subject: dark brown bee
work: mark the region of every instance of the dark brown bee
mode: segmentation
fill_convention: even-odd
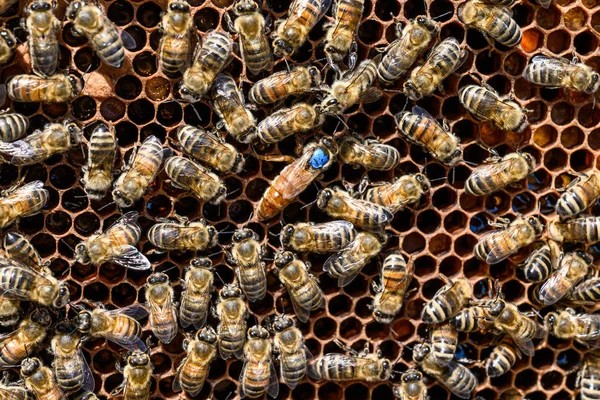
[[[8,109],[0,112],[0,141],[5,142],[13,142],[23,137],[26,133],[29,126],[29,118],[17,113],[11,113]]]
[[[511,345],[510,341],[506,340],[498,345],[494,346],[492,351],[484,363],[484,367],[488,376],[491,377],[497,377],[505,374],[513,367],[517,359],[520,358],[520,352]]]
[[[415,369],[410,369],[401,375],[401,376],[399,385],[394,385],[394,397],[400,400],[428,400],[429,398],[427,394],[427,387],[423,380],[423,376],[421,372]]]
[[[218,176],[199,164],[181,156],[171,156],[165,162],[164,169],[171,180],[171,184],[178,188],[192,192],[196,197],[202,201],[209,202],[212,204],[218,204],[227,196],[227,189],[225,185]]]
[[[596,202],[600,197],[600,173],[592,171],[589,175],[580,172],[577,177],[571,181],[556,203],[556,213],[562,218],[573,217],[584,211]]]
[[[289,136],[308,132],[320,125],[323,121],[323,116],[316,110],[315,106],[305,103],[300,103],[288,108],[283,108],[276,111],[261,121],[258,125],[257,139],[263,143],[269,144],[278,142]]]
[[[253,85],[249,93],[249,99],[254,103],[261,105],[266,105],[278,102],[292,95],[299,95],[317,88],[321,83],[321,75],[318,68],[311,66],[299,66],[289,71],[280,71],[260,80]]]
[[[374,317],[380,324],[390,324],[400,312],[405,295],[414,275],[414,263],[411,262],[407,265],[406,261],[400,252],[394,251],[387,255],[384,260],[381,272],[381,283],[380,285],[372,281],[372,285],[376,294],[372,304]]]
[[[465,192],[471,195],[480,196],[495,192],[511,184],[521,181],[531,174],[536,167],[536,161],[532,154],[516,152],[510,153],[501,158],[496,156],[486,160],[486,163],[475,168],[465,183]]]
[[[352,223],[347,221],[340,220],[316,224],[311,222],[305,223],[289,224],[283,227],[280,234],[280,241],[285,248],[290,248],[298,252],[309,252],[322,254],[340,251],[352,242],[355,238],[357,233]]]
[[[176,392],[184,391],[191,396],[195,396],[201,391],[208,376],[211,363],[216,357],[216,353],[217,335],[212,327],[208,326],[197,332],[194,339],[184,341],[184,349],[187,355],[182,361],[177,370],[173,384],[173,391]]]
[[[179,314],[180,322],[182,327],[186,328],[191,325],[198,329],[205,325],[209,309],[211,294],[213,287],[214,278],[212,270],[212,261],[208,258],[195,258],[186,269],[183,286],[184,290],[181,295]]]
[[[385,171],[394,169],[399,164],[401,156],[399,152],[395,147],[381,143],[379,140],[371,138],[367,139],[362,139],[359,137],[345,136],[342,140],[338,157],[343,162],[351,165],[357,168],[361,166],[368,170],[378,170]]]
[[[554,304],[572,292],[577,284],[578,284],[588,275],[594,257],[580,250],[564,254],[560,261],[559,267],[549,278],[540,289],[539,295],[539,299],[543,304],[548,305]]]
[[[544,321],[549,333],[561,339],[573,339],[583,344],[590,344],[596,342],[600,337],[600,315],[594,314],[577,314],[575,310],[570,307],[558,312],[551,312],[547,314]]]
[[[82,340],[82,336],[71,323],[72,322],[64,321],[57,325],[55,329],[55,334],[51,341],[50,348],[54,356],[54,360],[52,367],[57,382],[61,389],[66,393],[73,393],[80,390],[93,392],[95,384],[93,376],[89,366],[81,350]]]
[[[447,284],[439,289],[430,301],[423,308],[421,317],[424,322],[430,324],[434,324],[441,323],[455,316],[467,303],[471,299],[473,294],[471,285],[467,279],[460,279],[453,281],[443,275],[439,275]]]
[[[242,292],[240,288],[234,285],[225,285],[219,294],[219,299],[216,305],[215,313],[219,321],[217,328],[218,341],[219,351],[222,358],[227,359],[233,355],[237,358],[241,358],[244,354],[244,346],[246,334],[246,320],[248,315],[246,303]]]
[[[431,184],[424,174],[418,173],[413,175],[404,175],[390,182],[385,181],[383,182],[370,183],[371,187],[367,188],[362,197],[365,200],[382,206],[395,213],[403,209],[407,206],[418,202],[422,197],[430,192]]]
[[[364,0],[335,0],[333,8],[334,21],[327,23],[322,26],[327,29],[324,45],[324,51],[327,57],[329,65],[335,68],[335,64],[341,62],[346,54],[350,53],[348,65],[350,69],[354,68],[357,56],[357,44],[355,39],[357,35],[358,29],[364,10]]]
[[[548,232],[551,239],[561,243],[564,242],[570,242],[593,243],[600,241],[600,217],[579,217],[575,219],[564,221],[555,220],[551,221],[548,227]]]
[[[7,64],[12,58],[15,52],[17,45],[17,41],[12,32],[7,29],[0,29],[0,65]],[[4,12],[0,12],[0,14]]]
[[[113,179],[113,168],[116,156],[117,143],[113,126],[109,127],[102,122],[92,132],[89,140],[88,149],[88,159],[87,163],[82,169],[83,175],[82,180],[87,194],[90,199],[99,200],[103,198],[112,187]]]
[[[597,92],[600,87],[600,75],[590,67],[582,63],[575,57],[569,62],[561,58],[550,57],[543,55],[535,55],[525,69],[523,73],[524,78],[530,82],[538,85],[550,87],[561,87],[576,92],[581,92],[590,94]]]
[[[237,229],[233,236],[233,245],[227,257],[228,261],[236,268],[236,274],[238,282],[244,294],[249,301],[254,302],[261,300],[265,297],[267,290],[267,279],[265,269],[265,264],[262,260],[265,249],[259,243],[260,236],[250,229]]]
[[[30,316],[22,321],[16,329],[16,330],[2,337],[0,341],[0,367],[7,368],[20,364],[25,358],[29,357],[40,348],[47,336],[49,328],[52,322],[50,315],[45,309],[41,309],[33,311]]]
[[[435,326],[430,330],[430,338],[432,353],[438,365],[445,366],[449,364],[454,358],[458,342],[458,332],[450,323],[446,322],[446,323]]]
[[[231,75],[226,73],[221,73],[216,78],[212,88],[213,109],[220,119],[216,127],[223,126],[238,142],[245,143],[249,143],[253,141],[257,134],[256,119],[245,105],[244,95]]]
[[[244,364],[240,375],[239,382],[240,398],[247,397],[251,399],[262,397],[265,392],[273,398],[277,398],[279,391],[279,383],[275,368],[272,361],[272,346],[270,341],[269,332],[261,326],[256,325],[248,329],[248,336],[247,341],[244,347]]]
[[[45,400],[67,400],[67,396],[62,391],[59,387],[50,368],[44,366],[41,360],[37,358],[27,358],[22,361],[20,371],[21,376],[24,380],[25,387],[31,392],[33,393],[36,399]]]
[[[158,51],[161,71],[167,75],[173,75],[184,70],[188,61],[191,48],[191,36],[194,26],[189,4],[185,1],[181,0],[171,0],[168,5],[167,12],[163,15],[160,27],[163,35],[160,42]]]
[[[531,253],[530,255],[524,263],[522,267],[525,279],[531,282],[541,282],[546,281],[552,272],[554,270],[558,268],[558,263],[562,253],[560,247],[556,242],[549,240],[540,247]]]
[[[78,96],[83,89],[84,83],[83,78],[79,75],[74,73],[64,74],[59,73],[48,77],[42,77],[35,75],[18,75],[11,77],[7,84],[7,94],[13,100],[19,102],[40,102],[45,104],[52,103],[65,103]]]
[[[467,27],[474,28],[480,31],[487,40],[490,45],[494,45],[493,39],[508,47],[512,47],[516,46],[521,42],[522,36],[520,27],[512,17],[512,10],[504,6],[490,4],[477,0],[470,0],[460,5],[457,10],[457,14],[460,21]]]
[[[47,76],[54,74],[58,64],[59,47],[57,37],[62,27],[60,22],[53,12],[56,7],[56,3],[46,0],[34,0],[24,8],[27,16],[22,22],[23,27],[28,31],[28,44],[31,57],[31,64],[33,71],[37,74]]]
[[[218,234],[215,228],[203,220],[193,222],[189,222],[184,220],[180,222],[170,221],[166,221],[153,225],[148,232],[148,238],[151,243],[158,248],[166,251],[177,250],[188,251],[186,250],[197,251],[201,251],[216,246],[218,242]]]
[[[275,317],[272,325],[275,333],[273,344],[273,352],[279,354],[281,378],[292,391],[305,376],[307,371],[307,362],[312,359],[312,355],[304,343],[304,337],[301,331],[295,325],[293,320],[289,317],[284,315]]]
[[[145,294],[149,311],[149,320],[151,329],[154,335],[163,343],[167,344],[171,342],[177,334],[178,328],[178,322],[176,309],[174,301],[174,291],[169,281],[169,277],[165,274],[160,272],[155,272],[147,278],[146,289]]]

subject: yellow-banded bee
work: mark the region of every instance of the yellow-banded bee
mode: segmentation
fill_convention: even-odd
[[[0,29],[0,65],[7,64],[12,58],[15,52],[17,45],[16,39],[12,33],[7,29]]]
[[[66,120],[62,123],[52,123],[47,125],[41,130],[36,130],[32,134],[11,143],[4,143],[0,142],[0,158],[13,165],[19,166],[36,164],[45,160],[53,155],[64,153],[80,143],[82,135],[81,130],[75,123]]]
[[[186,269],[183,285],[184,289],[181,295],[179,314],[180,322],[182,327],[186,328],[191,325],[198,329],[205,325],[209,310],[211,294],[213,287],[214,280],[212,262],[209,258],[195,258]]]
[[[50,368],[44,366],[40,358],[25,358],[20,364],[20,374],[24,381],[24,384],[28,391],[33,393],[36,399],[51,400],[67,400],[67,396],[62,391],[57,384],[56,380]]]
[[[233,244],[231,249],[227,256],[229,263],[236,267],[236,272],[237,280],[244,294],[249,301],[254,302],[261,300],[265,297],[267,289],[267,279],[265,269],[265,264],[262,259],[264,255],[265,250],[259,242],[259,235],[250,229],[246,228],[236,230],[233,236]]]
[[[3,336],[0,341],[0,367],[5,369],[19,364],[26,358],[30,356],[41,347],[47,336],[49,328],[52,322],[50,315],[45,309],[40,309],[32,312],[30,316],[22,321],[20,323],[16,330]]]
[[[551,239],[560,242],[570,242],[593,243],[600,241],[600,217],[579,217],[575,219],[564,221],[555,220],[551,221],[548,227],[548,232]]]
[[[556,213],[562,218],[573,217],[584,211],[596,202],[600,197],[600,173],[592,171],[590,174],[579,173],[577,177],[566,186],[556,204]]]
[[[450,324],[460,332],[473,332],[478,330],[485,331],[489,330],[493,325],[494,319],[499,316],[504,309],[506,304],[503,300],[499,299],[489,300],[479,301],[469,307],[464,308],[449,320]]]
[[[257,138],[260,142],[268,144],[276,143],[292,135],[308,132],[320,125],[323,121],[323,116],[316,110],[315,106],[305,103],[299,103],[289,108],[283,108],[266,117],[257,126]]]
[[[341,250],[351,243],[355,238],[357,233],[353,224],[347,221],[341,220],[315,224],[311,222],[305,223],[289,224],[283,227],[280,234],[280,240],[283,247],[292,249],[298,252],[307,252],[324,254]]]
[[[26,133],[29,126],[29,118],[17,113],[11,113],[8,109],[6,110],[0,111],[0,141],[5,142],[13,142],[23,137]]]
[[[400,252],[395,251],[388,254],[384,260],[381,272],[381,285],[372,280],[372,286],[376,294],[372,304],[373,314],[376,320],[382,324],[390,324],[400,312],[406,292],[411,282],[414,275],[414,263],[407,264],[405,259]]]
[[[88,147],[88,157],[87,164],[82,168],[83,176],[82,180],[86,192],[89,198],[95,200],[99,200],[103,198],[112,187],[113,179],[113,168],[116,156],[117,143],[113,126],[109,127],[102,123],[93,130],[90,136]]]
[[[412,100],[417,100],[430,95],[436,90],[443,89],[443,81],[460,67],[465,61],[468,55],[467,50],[461,47],[457,39],[450,37],[441,42],[433,48],[424,64],[413,69],[409,77],[404,84],[404,93]]]
[[[582,63],[575,57],[569,62],[561,58],[550,57],[543,55],[536,55],[531,60],[523,72],[523,77],[528,81],[538,85],[555,88],[561,87],[576,92],[580,92],[589,94],[594,93],[600,88],[600,83],[599,74],[590,67]]]
[[[539,218],[533,216],[529,217],[519,217],[511,222],[507,219],[498,217],[497,222],[489,222],[490,225],[500,229],[485,233],[481,236],[473,251],[477,258],[489,264],[495,264],[504,260],[517,252],[522,248],[531,244],[544,232],[544,226]]]
[[[160,69],[165,75],[170,76],[184,70],[188,62],[191,49],[191,37],[194,26],[189,4],[183,0],[170,0],[166,12],[163,16],[159,29],[162,31],[162,37],[159,44],[158,52],[160,63]]]
[[[218,242],[218,234],[215,228],[203,220],[193,222],[181,221],[183,222],[167,221],[153,225],[148,232],[148,240],[155,246],[160,249],[168,251],[175,250],[190,251],[201,251],[216,246]]]
[[[5,400],[30,400],[30,395],[27,389],[21,384],[11,384],[7,382],[2,382],[0,385],[0,399]]]
[[[173,381],[173,392],[185,391],[190,396],[194,397],[201,391],[208,376],[211,363],[216,357],[217,335],[211,326],[207,326],[197,332],[194,339],[184,341],[184,349],[187,354],[177,369],[175,377]]]
[[[468,28],[474,28],[481,32],[491,46],[494,46],[494,40],[503,45],[509,47],[517,46],[521,42],[522,34],[519,26],[512,17],[513,13],[508,7],[490,4],[479,0],[470,0],[461,4],[457,10],[457,14],[460,21]]]
[[[352,242],[345,248],[327,259],[323,265],[323,271],[327,273],[334,278],[338,278],[338,286],[341,287],[348,285],[371,259],[379,254],[387,240],[387,235],[383,234],[378,235],[368,232],[360,232]]]
[[[432,345],[426,342],[417,344],[413,351],[413,361],[418,364],[425,373],[435,378],[440,383],[448,389],[455,395],[461,398],[467,399],[471,398],[473,392],[479,383],[474,374],[463,365],[455,361],[450,361],[447,365],[443,366],[439,365],[435,357],[432,352]]]
[[[225,285],[221,290],[219,294],[219,299],[216,305],[215,313],[219,321],[217,329],[219,352],[223,359],[229,359],[232,355],[240,359],[244,354],[244,346],[247,326],[246,321],[248,314],[246,303],[242,291],[238,286],[232,285]]]
[[[221,120],[217,124],[217,129],[221,126],[239,142],[244,143],[249,143],[253,141],[257,134],[256,119],[245,105],[244,97],[236,82],[230,74],[224,73],[220,73],[215,80],[212,89],[213,108]]]
[[[396,399],[403,400],[428,400],[429,398],[427,394],[427,387],[423,380],[423,374],[419,371],[415,369],[409,369],[401,375],[400,384],[394,385],[393,393]]]
[[[428,324],[434,324],[441,323],[455,316],[467,303],[472,298],[473,292],[472,287],[469,281],[463,278],[453,281],[443,275],[439,275],[446,283],[443,287],[439,289],[430,301],[426,303],[422,311],[421,319]]]
[[[299,95],[316,89],[322,82],[320,71],[315,66],[298,66],[289,71],[288,70],[277,72],[256,82],[249,91],[249,99],[254,103],[261,105],[267,105],[281,101],[292,95]]]
[[[536,166],[536,161],[532,154],[516,152],[507,154],[502,158],[495,156],[487,160],[486,164],[476,167],[471,174],[465,183],[465,192],[474,196],[480,196],[496,192],[507,186],[520,181],[526,178],[532,173]]]
[[[557,243],[550,240],[543,244],[542,246],[531,253],[522,266],[523,272],[526,280],[530,282],[545,282],[553,271],[558,268],[558,263],[561,256],[561,250]]]
[[[502,97],[489,86],[468,85],[459,89],[459,101],[476,119],[484,121],[489,121],[497,128],[506,131],[513,131],[520,134],[528,125],[527,115],[527,110],[521,107],[517,102],[513,101],[512,96],[504,96]]]
[[[546,305],[550,305],[554,304],[572,292],[577,284],[578,284],[588,275],[593,259],[590,255],[580,250],[564,254],[560,261],[559,267],[549,278],[540,289],[539,298],[542,303]]]
[[[56,326],[55,333],[50,345],[51,352],[54,356],[54,360],[52,367],[56,380],[61,389],[66,393],[73,393],[80,390],[93,392],[95,384],[93,376],[89,366],[81,350],[82,340],[82,336],[70,322],[63,321]]]
[[[21,305],[19,301],[8,298],[4,296],[0,296],[0,326],[7,327],[15,325],[19,320],[21,313]],[[0,399],[2,399],[1,395]]]
[[[248,397],[252,399],[261,397],[265,392],[273,398],[277,398],[279,391],[279,383],[276,371],[272,361],[272,346],[269,337],[269,332],[261,326],[256,325],[248,329],[248,335],[246,344],[244,346],[244,364],[239,378],[240,386],[239,385],[240,398]]]
[[[357,227],[374,232],[381,232],[393,220],[393,214],[386,208],[378,204],[365,200],[355,198],[340,188],[336,187],[332,189],[325,189],[319,192],[317,199],[317,206],[333,218],[338,218],[346,220],[352,223]]]
[[[534,352],[534,348],[532,338],[543,338],[547,333],[543,326],[539,324],[519,311],[519,309],[513,304],[505,302],[502,312],[494,320],[494,328],[505,333],[513,339],[513,341],[519,348],[522,353],[528,356],[533,356]]]
[[[418,173],[411,175],[404,175],[391,182],[384,181],[380,182],[372,183],[365,181],[365,190],[362,198],[367,201],[380,205],[384,207],[393,213],[395,213],[403,209],[407,206],[418,202],[422,197],[430,192],[431,184],[424,174]],[[366,188],[369,184],[372,187]]]
[[[361,166],[368,170],[375,170],[386,171],[394,169],[400,162],[400,153],[395,147],[382,143],[378,140],[373,138],[363,139],[357,136],[345,136],[342,140],[340,147],[339,156],[340,160],[345,163],[353,166],[357,168]]]
[[[3,239],[3,249],[10,258],[32,269],[41,274],[52,275],[51,271],[48,270],[47,265],[48,264],[43,262],[41,257],[33,245],[22,235],[16,232],[8,232]]]
[[[148,400],[150,397],[150,389],[153,367],[149,355],[144,352],[135,349],[132,353],[125,358],[126,364],[123,370],[123,374],[124,378],[122,383],[110,394],[114,396],[122,391],[123,400]]]
[[[561,339],[573,339],[583,344],[590,344],[590,342],[596,342],[600,337],[600,315],[594,314],[577,314],[575,310],[570,307],[558,312],[551,312],[545,316],[544,322],[549,333]]]
[[[163,343],[167,344],[171,342],[177,334],[178,328],[178,322],[176,308],[174,301],[174,291],[169,281],[169,277],[165,274],[160,272],[155,272],[147,278],[146,289],[145,294],[149,311],[149,317],[150,327],[154,335]]]
[[[484,363],[485,370],[488,377],[497,377],[505,374],[513,367],[517,359],[520,358],[520,352],[512,346],[509,340],[504,340],[503,342],[493,347],[493,350]]]
[[[430,331],[430,338],[432,354],[439,366],[447,366],[454,358],[458,342],[458,331],[448,322],[434,326]]]
[[[193,158],[204,163],[215,170],[224,174],[231,173],[238,173],[242,171],[244,164],[244,158],[234,147],[212,133],[210,133],[201,128],[188,125],[177,128],[177,136],[181,150]]]
[[[580,394],[581,400],[594,400],[597,398],[597,394],[600,387],[600,356],[598,352],[593,350],[586,353],[584,360],[582,369],[579,372],[577,378],[576,386],[580,387]]]
[[[281,282],[286,288],[291,299],[294,311],[298,319],[302,322],[307,322],[310,316],[310,312],[325,307],[325,299],[323,291],[320,287],[318,279],[310,273],[309,267],[303,261],[299,259],[290,251],[281,251],[275,254],[274,264],[276,268],[275,272]]]
[[[289,317],[284,315],[282,316],[276,316],[272,324],[275,334],[273,342],[273,352],[279,355],[281,378],[292,391],[305,376],[307,371],[307,362],[312,359],[312,355],[304,343],[304,337],[301,331],[295,326],[294,321]]]
[[[218,176],[199,164],[181,156],[171,156],[165,162],[164,169],[171,180],[171,184],[178,188],[192,192],[196,197],[202,201],[209,202],[212,204],[218,204],[227,196],[227,189],[225,185]]]
[[[593,305],[600,300],[600,278],[596,277],[588,279],[577,285],[567,298],[569,302],[576,304],[589,305]]]
[[[346,54],[350,53],[348,65],[350,69],[354,68],[357,57],[357,44],[355,39],[364,9],[364,0],[335,0],[333,8],[334,21],[323,25],[327,30],[324,41],[324,49],[329,65],[335,68],[336,63],[341,62]]]
[[[439,32],[439,25],[433,20],[424,16],[419,16],[414,19],[409,20],[404,29],[401,23],[396,23],[396,40],[389,44],[385,50],[385,54],[377,68],[377,74],[381,82],[387,84],[391,84],[402,76],[427,49]]]
[[[57,4],[47,0],[34,0],[25,7],[26,19],[22,21],[23,27],[28,31],[28,44],[31,57],[31,64],[33,71],[37,74],[47,76],[54,74],[58,64],[59,47],[57,37],[62,27],[60,22],[53,12]]]
[[[39,102],[47,104],[50,103],[66,103],[73,98],[77,96],[83,90],[84,84],[83,78],[79,75],[75,73],[63,74],[59,73],[48,77],[43,77],[35,75],[18,75],[11,77],[7,83],[7,94],[13,100],[19,102]]]
[[[102,233],[93,235],[83,242],[78,244],[75,248],[75,260],[83,264],[87,264],[100,265],[105,262],[114,262],[124,267],[136,270],[145,270],[150,268],[150,263],[146,257],[135,247],[139,240],[141,235],[141,228],[137,223],[138,217],[138,213],[134,211],[125,214],[121,217],[112,225]]]

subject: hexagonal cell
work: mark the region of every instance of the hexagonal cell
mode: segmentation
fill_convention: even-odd
[[[542,46],[543,38],[543,34],[537,29],[533,28],[525,31],[522,34],[521,48],[526,52],[530,53],[535,51]]]
[[[589,32],[584,31],[576,36],[573,42],[573,45],[577,53],[580,54],[585,55],[593,53],[598,47],[598,41],[597,37]]]
[[[562,30],[554,31],[548,35],[547,42],[548,49],[555,54],[561,54],[569,48],[571,44],[571,39],[569,35],[566,31]]]
[[[571,154],[570,159],[570,165],[573,170],[579,172],[587,170],[593,166],[594,160],[594,155],[586,149],[581,149]]]
[[[549,30],[554,29],[560,22],[561,17],[561,13],[555,6],[551,6],[548,8],[538,8],[536,12],[536,21],[538,25],[542,28]]]

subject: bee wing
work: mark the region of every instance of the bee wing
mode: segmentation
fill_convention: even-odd
[[[507,258],[518,250],[511,242],[516,242],[516,237],[519,233],[519,226],[507,228],[507,231],[497,231],[491,232],[491,236],[488,240],[492,241],[491,249],[486,259],[487,264],[495,264]]]
[[[359,267],[353,267],[363,262],[362,261],[362,260],[356,262],[350,264],[350,268],[354,268],[351,273],[345,276],[340,276],[338,279],[338,287],[343,287],[349,284],[354,280],[361,270],[363,268]]]
[[[537,64],[544,64],[544,69],[551,73],[550,76],[561,77],[556,81],[560,81],[560,80],[568,69],[570,65],[567,61],[563,59],[559,59],[551,57],[544,55],[536,55],[530,60],[530,65]]]
[[[29,395],[26,389],[23,387],[15,385],[9,385],[0,388],[0,398],[4,400],[19,400],[28,399]]]
[[[43,159],[46,153],[46,151],[42,148],[35,148],[27,142],[23,140],[18,140],[11,143],[0,142],[0,153],[13,157],[10,161],[11,164],[17,166],[34,163]]]
[[[527,356],[531,357],[533,356],[535,352],[533,342],[531,339],[526,338],[524,339],[520,338],[516,338],[511,335],[515,344],[518,346],[522,353],[526,355]]]
[[[411,112],[414,114],[422,116],[428,119],[432,122],[436,124],[441,130],[446,131],[440,124],[436,118],[435,118],[424,109],[420,107],[415,105],[412,109]]]
[[[136,247],[129,245],[124,245],[117,248],[118,255],[111,258],[110,257],[110,261],[114,262],[124,267],[134,270],[147,270],[151,268],[151,265],[149,261]]]
[[[81,389],[86,392],[94,392],[95,386],[95,381],[92,372],[88,363],[82,351],[78,350],[78,355],[81,359],[82,368],[83,368]]]
[[[582,341],[590,341],[590,339],[595,339],[597,344],[600,340],[600,315],[592,314],[578,314],[577,317],[577,322],[582,326],[586,326],[587,328],[585,334],[577,333],[576,338]]]
[[[279,393],[279,382],[275,367],[271,359],[270,361],[269,359],[270,367],[269,385],[267,388],[267,394],[273,398],[277,398]]]
[[[306,185],[296,183],[293,179],[299,179],[304,182],[304,178],[309,173],[306,168],[312,156],[310,152],[305,153],[298,159],[291,164],[285,167],[280,176],[282,176],[285,170],[285,175],[290,177],[288,184],[289,188],[280,195],[287,200],[294,199],[304,191],[306,187]],[[318,169],[313,175],[317,175],[322,172]]]
[[[111,332],[105,336],[107,339],[115,343],[129,351],[138,350],[144,352],[147,350],[146,346],[142,339],[136,336],[130,339],[123,339],[123,337],[114,335]]]
[[[107,310],[106,313],[109,316],[124,315],[134,319],[139,320],[148,316],[148,311],[142,306],[138,304],[134,304],[129,306],[112,310]]]
[[[309,318],[312,305],[312,301],[308,302],[311,303],[304,306],[300,305],[297,300],[295,296],[290,295],[291,300],[294,311],[298,319],[302,322],[307,322]]]
[[[445,371],[441,375],[447,379],[442,379],[439,381],[446,382],[451,376],[455,375],[456,376],[473,375],[472,372],[463,365],[453,360],[447,364]],[[446,386],[453,394],[461,398],[466,399],[470,399],[472,394],[471,386],[465,385],[453,385],[451,386]],[[477,378],[474,376],[468,380],[474,379],[476,383],[475,386],[478,384]],[[452,380],[459,379],[457,378],[453,378]]]
[[[181,361],[181,362],[179,366],[176,371],[172,384],[172,391],[176,393],[184,391],[181,385],[181,379],[180,381],[181,372],[182,368],[185,363],[187,359],[187,357]]]
[[[137,43],[134,37],[126,31],[121,29],[120,34],[120,35],[124,48],[131,51],[132,50],[136,49],[137,45]]]
[[[559,299],[550,298],[546,298],[547,292],[553,289],[563,287],[570,269],[570,266],[574,260],[571,258],[568,262],[561,265],[559,269],[553,272],[545,283],[541,286],[539,293],[540,300],[546,305],[550,305],[556,303]]]
[[[106,234],[118,227],[122,225],[127,225],[135,223],[137,223],[138,218],[139,214],[135,211],[130,211],[123,215],[112,224],[104,233]]]

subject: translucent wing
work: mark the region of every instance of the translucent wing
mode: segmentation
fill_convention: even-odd
[[[47,277],[34,270],[8,260],[2,260],[2,265],[0,265],[0,274],[4,274],[4,269],[7,268],[21,269],[20,274],[34,274],[39,283],[35,283],[39,287],[44,285],[53,286],[54,282],[49,280]],[[30,300],[32,296],[31,290],[14,286],[2,289],[1,295],[9,299],[20,300]]]
[[[357,209],[359,214],[363,216],[366,225],[372,226],[376,226],[383,230],[386,225],[390,223],[393,219],[394,215],[386,208],[382,206],[363,200],[356,199],[352,198],[348,198],[347,202],[349,203],[351,208]],[[375,219],[374,212],[370,211],[370,209],[375,210],[381,218],[379,221]]]
[[[479,166],[475,168],[471,175],[469,176],[468,180],[481,179],[491,176],[503,174],[508,170],[513,167],[514,163],[519,161],[521,157],[513,157],[515,158],[504,159],[492,161],[488,163]]]
[[[561,58],[557,58],[551,57],[544,55],[536,55],[530,60],[530,65],[539,64],[543,65],[544,70],[551,72],[551,76],[556,76],[562,78],[570,66],[570,63],[565,60]],[[559,82],[555,82],[558,84]]]
[[[120,336],[116,336],[111,332],[105,336],[109,340],[130,351],[139,350],[143,352],[147,350],[146,346],[142,339],[136,336],[131,338],[126,339]]]
[[[600,315],[594,314],[580,314],[576,317],[578,325],[586,326],[585,334],[578,331],[575,337],[581,341],[600,340]]]
[[[137,223],[139,214],[135,211],[130,211],[123,215],[119,218],[107,229],[106,229],[104,233],[107,234],[111,231],[118,227],[122,225],[127,225]]]
[[[414,114],[419,115],[429,120],[437,125],[441,130],[446,131],[439,123],[437,119],[435,118],[424,109],[423,108],[418,106],[414,106],[411,111]]]
[[[450,361],[445,369],[445,372],[443,373],[444,379],[438,380],[443,383],[447,381],[450,376],[453,376],[452,381],[458,381],[462,382],[475,380],[475,388],[478,384],[477,378],[463,365],[455,361]],[[472,394],[472,390],[473,388],[469,385],[451,385],[453,386],[446,385],[447,388],[455,395],[461,398],[466,399],[470,399]],[[461,378],[466,375],[471,375],[471,378]]]
[[[270,360],[269,359],[270,367],[269,385],[267,388],[267,394],[273,398],[277,398],[279,393],[279,383],[278,378],[275,367],[272,361]]]
[[[149,261],[136,247],[129,245],[124,245],[117,248],[118,255],[116,255],[110,258],[110,261],[114,262],[124,267],[134,270],[147,270],[151,268],[151,265]]]
[[[568,262],[561,266],[558,270],[553,272],[545,283],[541,286],[539,293],[539,297],[543,304],[548,305],[554,304],[567,294],[568,289],[573,287],[567,279],[567,278],[573,259],[572,257]],[[553,295],[557,292],[563,292],[564,292],[560,298]]]
[[[296,296],[290,293],[290,296],[292,303],[293,308],[297,318],[302,322],[307,322],[309,318],[312,305],[312,301],[307,302],[311,304],[302,305],[297,301]]]
[[[519,348],[524,355],[531,357],[533,356],[535,352],[533,343],[531,339],[522,339],[520,338],[518,339],[511,335],[512,338],[515,343]]]
[[[307,186],[307,182],[310,183],[317,175],[321,173],[321,170],[316,170],[313,172],[309,172],[307,166],[312,156],[312,152],[305,152],[302,156],[284,168],[272,184],[274,186],[286,186],[286,190],[281,193],[282,197],[287,200],[294,199],[304,191]]]
[[[41,148],[35,148],[27,142],[23,140],[18,140],[11,143],[0,142],[0,153],[13,157],[11,158],[10,163],[17,166],[31,164],[43,160],[46,154],[45,150]]]
[[[239,393],[240,399],[243,399],[247,397],[247,395],[244,390],[244,385],[243,383],[245,379],[246,371],[248,367],[248,362],[244,361],[240,375],[239,379],[239,383],[238,388],[239,386]]]
[[[486,262],[489,264],[495,264],[507,258],[519,250],[517,239],[517,235],[519,234],[520,226],[513,226],[515,227],[510,227],[505,230],[502,230],[491,232],[488,241],[490,244],[490,251],[486,258]]]
[[[126,31],[125,30],[121,30],[120,35],[122,41],[125,48],[126,49],[132,51],[136,49],[137,47],[137,43],[134,37]]]
[[[95,386],[95,381],[91,370],[89,365],[86,360],[84,354],[79,349],[78,355],[81,360],[81,364],[83,369],[81,389],[86,392],[94,392]]]
[[[180,377],[181,375],[181,371],[187,360],[186,356],[181,362],[179,367],[178,367],[173,380],[172,387],[173,392],[177,393],[178,392],[182,392],[183,390],[182,386],[181,385],[181,381]]]

